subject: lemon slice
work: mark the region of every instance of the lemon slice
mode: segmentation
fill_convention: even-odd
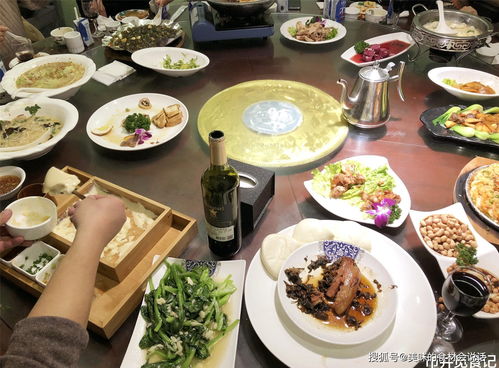
[[[111,130],[112,130],[113,126],[112,124],[104,124],[106,125],[99,126],[92,129],[91,132],[96,135],[101,136],[108,134]]]

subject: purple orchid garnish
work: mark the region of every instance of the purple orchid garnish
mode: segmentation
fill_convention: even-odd
[[[144,129],[142,128],[135,130],[135,134],[138,138],[138,144],[143,144],[144,142],[152,137],[152,134]]]
[[[372,205],[375,209],[366,211],[370,215],[374,216],[375,225],[380,228],[381,228],[387,225],[392,211],[392,207],[397,204],[394,199],[384,198],[381,202],[377,203],[373,203]]]

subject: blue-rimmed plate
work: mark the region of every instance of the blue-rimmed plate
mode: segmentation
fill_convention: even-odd
[[[230,322],[240,318],[241,307],[244,283],[245,267],[246,263],[244,260],[222,261],[196,261],[173,258],[170,257],[165,260],[170,263],[177,263],[184,264],[187,269],[201,263],[207,264],[211,271],[211,277],[216,281],[220,282],[230,275],[237,289],[231,297],[224,311],[228,316]],[[239,326],[236,326],[231,332],[216,344],[209,358],[203,361],[203,366],[207,366],[221,368],[233,368],[235,363]],[[146,351],[139,348],[139,343],[146,330],[146,323],[141,314],[139,313],[135,327],[122,363],[120,368],[140,367],[146,363]],[[151,276],[154,286],[157,286],[166,270],[166,265],[163,262]],[[149,282],[145,293],[150,291]],[[144,299],[141,304],[144,305]]]

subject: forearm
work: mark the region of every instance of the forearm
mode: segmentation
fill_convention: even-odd
[[[29,315],[29,317],[47,316],[55,316],[69,319],[76,322],[82,326],[86,327],[94,292],[95,279],[100,257],[100,250],[105,246],[104,242],[89,232],[79,231],[72,245],[59,265],[56,271],[36,304]],[[95,243],[88,247],[90,241]],[[94,244],[99,241],[102,244]]]

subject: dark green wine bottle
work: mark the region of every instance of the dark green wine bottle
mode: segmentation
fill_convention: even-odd
[[[234,255],[240,250],[241,244],[240,213],[239,186],[239,177],[237,171],[228,164],[225,148],[224,135],[223,131],[212,131],[209,135],[210,157],[210,167],[202,174],[201,183],[206,224],[210,250],[217,255],[221,257],[229,257]]]

